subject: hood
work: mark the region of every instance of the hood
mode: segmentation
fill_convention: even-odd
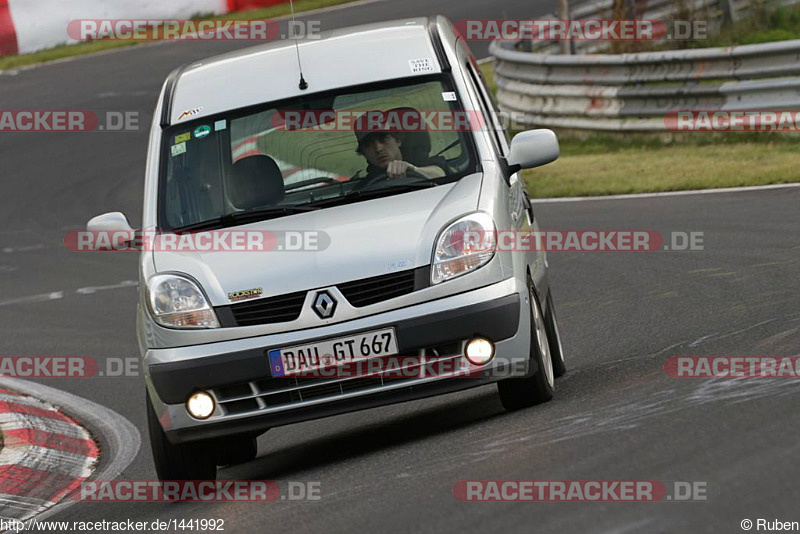
[[[285,232],[318,232],[318,250],[294,250],[203,252],[154,251],[155,268],[159,273],[172,272],[188,274],[200,283],[213,306],[231,304],[227,294],[261,288],[263,297],[273,296],[309,290],[428,265],[431,259],[434,240],[447,223],[477,208],[482,176],[475,173],[456,182],[427,189],[234,227],[225,230],[268,231],[280,236]]]

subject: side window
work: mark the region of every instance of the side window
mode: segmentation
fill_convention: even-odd
[[[466,61],[466,67],[477,90],[481,103],[482,110],[487,119],[493,121],[489,126],[492,132],[492,136],[500,154],[504,156],[508,155],[508,142],[507,135],[504,130],[498,116],[498,112],[493,100],[487,89],[481,74],[476,71],[471,61]]]

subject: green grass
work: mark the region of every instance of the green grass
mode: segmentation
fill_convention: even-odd
[[[6,70],[13,69],[29,65],[54,61],[65,58],[101,52],[134,45],[139,43],[128,41],[94,41],[96,42],[82,43],[71,45],[61,45],[54,48],[28,54],[14,55],[0,57],[0,70]]]
[[[743,143],[712,145],[694,145],[651,147],[628,147],[609,152],[590,150],[586,153],[567,143],[560,159],[550,165],[524,172],[524,179],[533,197],[586,196],[688,190],[800,182],[800,168],[798,164],[798,143]]]
[[[27,54],[0,57],[0,70],[12,69],[34,64],[49,62],[65,58],[100,52],[140,44],[140,42],[132,41],[118,41],[106,40],[70,45],[65,44],[49,49]],[[288,3],[260,9],[227,14],[219,17],[203,17],[199,15],[194,18],[207,18],[219,20],[249,20],[272,19],[285,16],[290,14],[290,7]],[[348,3],[354,0],[298,0],[294,3],[295,13]]]
[[[764,4],[752,6],[750,16],[730,26],[723,28],[720,34],[704,41],[696,41],[690,44],[691,48],[702,47],[714,47],[753,44],[786,40],[800,39],[800,6],[782,6],[772,7]]]
[[[757,145],[786,146],[800,152],[800,133],[754,132],[709,132],[655,133],[602,133],[567,131],[558,131],[562,155],[610,154],[625,150],[659,150],[672,147],[690,146],[699,147],[727,147],[732,150],[743,144]]]

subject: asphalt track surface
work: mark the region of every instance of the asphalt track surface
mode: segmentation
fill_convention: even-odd
[[[550,253],[551,274],[570,373],[557,381],[556,399],[546,405],[510,414],[503,411],[494,386],[271,430],[259,440],[259,457],[249,464],[220,470],[220,478],[320,482],[320,501],[257,503],[78,503],[52,519],[75,521],[223,518],[228,532],[350,532],[358,528],[390,532],[740,532],[741,519],[798,520],[799,384],[793,379],[680,379],[667,377],[662,365],[669,356],[798,356],[799,325],[800,188],[705,195],[537,205],[535,213],[544,229],[621,229],[704,232],[704,251],[639,253]],[[163,77],[176,65],[237,47],[230,43],[183,43],[143,47],[46,66],[0,77],[0,101],[3,109],[80,109],[141,112],[140,132],[75,134],[20,133],[0,135],[2,174],[0,187],[0,347],[3,355],[83,355],[99,359],[136,357],[135,320],[136,290],[122,283],[138,278],[134,254],[80,254],[67,251],[62,242],[65,231],[82,228],[90,217],[106,211],[123,210],[135,226],[140,220],[147,127]],[[707,502],[615,503],[463,503],[451,493],[456,481],[489,479],[702,481],[708,484]],[[120,478],[145,481],[155,479],[146,433],[143,383],[139,377],[36,380],[79,396],[119,412],[142,432],[143,448]],[[370,4],[322,14],[323,28],[437,12],[459,19],[531,16],[549,11],[554,6],[520,1],[493,4],[472,0],[435,5],[422,1]]]

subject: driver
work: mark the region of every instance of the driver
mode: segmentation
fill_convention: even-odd
[[[364,156],[368,162],[367,173],[367,179],[384,174],[391,179],[405,177],[410,171],[430,179],[444,177],[446,174],[444,168],[446,161],[442,158],[430,158],[421,164],[417,165],[410,163],[404,155],[402,150],[403,140],[403,133],[382,130],[378,128],[373,128],[366,131],[358,129],[354,130],[359,145],[356,152]],[[356,121],[357,129],[359,124],[365,121]]]

